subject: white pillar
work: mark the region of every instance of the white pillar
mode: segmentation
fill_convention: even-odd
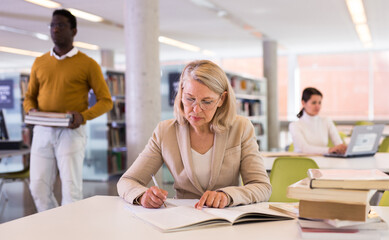
[[[106,49],[102,49],[100,52],[101,56],[101,66],[113,69],[114,67],[114,54],[113,50]]]
[[[288,59],[288,90],[287,115],[287,119],[290,120],[295,120],[297,114],[300,110],[300,105],[301,105],[299,100],[300,98],[300,86],[299,82],[298,69],[297,65],[298,63],[296,54],[289,54]]]
[[[144,148],[152,134],[155,127],[160,120],[161,108],[159,52],[159,44],[158,40],[159,34],[159,1],[151,0],[129,0],[125,2],[125,22],[126,60],[126,132],[127,158],[127,166],[130,166]]]
[[[264,75],[267,80],[267,98],[268,96],[267,105],[268,139],[268,148],[270,151],[279,149],[279,141],[280,123],[278,119],[278,94],[277,71],[277,42],[270,40],[264,40],[263,43],[263,55],[264,71]]]

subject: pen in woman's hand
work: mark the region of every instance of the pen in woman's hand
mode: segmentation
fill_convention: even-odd
[[[155,174],[151,174],[151,176],[155,186],[159,188],[160,188],[157,181],[156,180],[155,176],[153,175]],[[164,203],[166,202],[163,202],[164,207],[166,207],[168,206]]]

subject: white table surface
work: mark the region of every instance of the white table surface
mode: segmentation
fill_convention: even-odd
[[[173,240],[177,239],[182,240],[201,240],[205,239],[222,240],[247,240],[251,239],[276,240],[290,240],[301,239],[298,226],[297,220],[292,220],[269,222],[262,222],[243,224],[231,226],[217,226],[213,227],[180,232],[168,233],[163,233],[152,226],[134,217],[130,211],[124,207],[126,204],[121,198],[112,196],[95,196],[74,203],[36,214],[5,223],[0,224],[0,239],[9,240],[17,240],[26,239],[33,240],[37,239],[42,240],[101,240],[146,239],[161,240],[166,239]],[[373,207],[388,223],[389,220],[389,207]],[[389,230],[384,231],[380,231],[381,239],[389,239]]]
[[[347,158],[333,158],[321,156],[308,156],[306,157],[315,160],[319,167],[325,169],[332,169],[336,168],[345,169],[378,169],[384,172],[389,173],[389,153],[377,153],[373,156],[369,157]],[[265,166],[267,171],[271,171],[273,163],[276,157],[263,157]]]

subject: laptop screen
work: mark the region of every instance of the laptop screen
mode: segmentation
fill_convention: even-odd
[[[363,134],[359,134],[356,139],[355,142],[355,144],[352,149],[352,152],[356,153],[361,152],[372,151],[374,150],[375,142],[378,136],[378,134],[376,133],[365,133]]]
[[[379,142],[382,132],[384,128],[384,125],[380,124],[375,125],[355,126],[353,130],[353,131],[350,143],[348,146],[346,154],[359,154],[374,153],[377,151]]]

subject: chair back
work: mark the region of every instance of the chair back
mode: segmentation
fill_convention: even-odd
[[[294,145],[292,142],[288,147],[288,152],[294,152]]]
[[[298,181],[307,177],[307,170],[311,168],[315,169],[319,168],[315,161],[309,158],[301,157],[279,157],[274,161],[270,175],[270,180],[272,187],[272,194],[268,202],[294,202],[299,201],[295,199],[291,199],[286,197],[287,187],[292,184]]]
[[[356,127],[357,126],[362,125],[374,125],[374,123],[369,121],[359,121],[355,122]]]
[[[379,206],[389,206],[389,191],[385,191],[382,196],[379,202]]]
[[[378,152],[389,152],[389,137],[385,137],[383,141],[382,142],[379,147]]]

